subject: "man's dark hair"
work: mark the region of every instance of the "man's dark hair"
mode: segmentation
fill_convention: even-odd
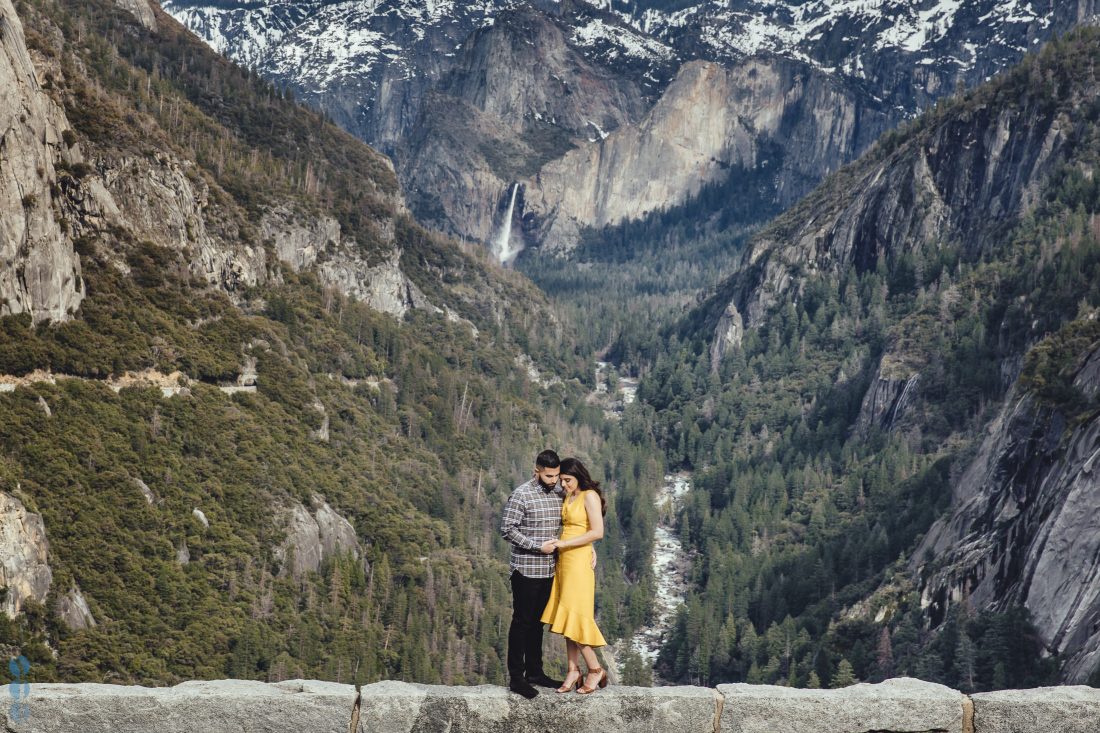
[[[560,459],[557,453],[552,450],[545,450],[537,455],[535,464],[537,468],[557,468],[560,464]]]

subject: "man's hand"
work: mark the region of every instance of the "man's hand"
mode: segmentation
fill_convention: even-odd
[[[592,555],[591,566],[594,571],[597,566],[597,554],[594,547],[592,551]]]
[[[556,549],[556,540],[548,540],[542,544],[540,549],[542,553],[547,554],[552,554]]]

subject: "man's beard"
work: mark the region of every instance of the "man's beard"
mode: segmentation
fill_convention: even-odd
[[[539,477],[535,477],[540,486],[545,490],[553,490],[557,485],[557,481],[551,484],[547,484]]]

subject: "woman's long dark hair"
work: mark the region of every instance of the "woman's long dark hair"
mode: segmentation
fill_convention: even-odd
[[[601,503],[601,511],[602,515],[606,515],[606,500],[600,486],[599,482],[592,479],[586,467],[576,458],[569,457],[560,461],[560,474],[572,476],[577,479],[579,490],[592,490],[596,492],[600,499]]]

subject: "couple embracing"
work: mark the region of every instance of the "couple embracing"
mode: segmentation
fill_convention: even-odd
[[[574,457],[561,460],[554,451],[546,450],[537,455],[533,478],[515,489],[504,507],[501,534],[512,544],[510,557],[513,615],[508,637],[507,664],[510,690],[530,699],[539,694],[533,685],[556,688],[559,693],[589,694],[607,685],[607,673],[601,668],[593,648],[607,644],[594,620],[595,554],[591,543],[603,537],[606,505],[599,483],[592,479],[584,465]],[[552,632],[561,634],[566,638],[568,673],[563,682],[546,676],[542,662],[542,623],[548,623]],[[578,660],[583,656],[587,670],[582,679]]]

